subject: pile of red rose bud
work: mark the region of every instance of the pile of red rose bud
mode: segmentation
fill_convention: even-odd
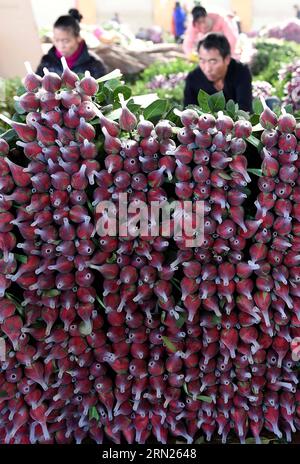
[[[143,443],[156,440],[162,444],[177,440],[193,444],[202,435],[208,440],[221,439],[223,443],[237,437],[242,442],[253,436],[258,444],[263,435],[292,440],[293,432],[300,429],[300,391],[298,385],[297,362],[291,351],[291,341],[300,336],[299,243],[298,139],[300,134],[292,115],[283,114],[279,119],[266,108],[260,119],[266,129],[263,133],[262,168],[254,218],[248,218],[243,206],[248,194],[247,185],[256,181],[247,172],[247,140],[253,129],[246,119],[234,122],[226,115],[199,114],[189,108],[181,113],[181,129],[163,119],[155,125],[141,117],[139,122],[120,96],[121,110],[118,123],[106,118],[92,101],[99,84],[87,73],[81,80],[64,64],[62,77],[46,70],[43,79],[29,71],[24,83],[27,92],[17,99],[26,114],[26,122],[7,121],[15,130],[28,162],[26,167],[17,166],[5,140],[0,140],[0,336],[6,351],[0,366],[0,443],[78,443],[93,441],[97,443]],[[187,246],[188,236],[175,236],[173,216],[170,236],[136,235],[135,214],[128,214],[128,236],[100,235],[96,222],[106,214],[97,210],[102,201],[112,201],[115,217],[120,209],[119,195],[127,193],[130,204],[174,201],[204,202],[204,242],[196,248]],[[90,123],[97,116],[100,126]]]

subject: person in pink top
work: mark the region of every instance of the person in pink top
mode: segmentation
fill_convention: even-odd
[[[183,45],[183,49],[186,56],[190,57],[195,50],[199,40],[202,40],[205,35],[212,32],[223,33],[229,42],[233,57],[237,58],[234,53],[239,35],[237,24],[232,18],[221,15],[217,13],[208,13],[204,7],[200,6],[195,6],[192,11],[192,20],[189,24],[185,33]]]

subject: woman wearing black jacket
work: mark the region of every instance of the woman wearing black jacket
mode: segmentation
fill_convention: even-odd
[[[40,76],[44,76],[43,69],[45,67],[50,71],[55,72],[61,75],[63,70],[60,57],[64,56],[70,69],[76,73],[82,74],[86,71],[90,71],[91,75],[96,79],[107,73],[104,63],[95,55],[88,51],[86,43],[80,36],[80,27],[79,23],[82,17],[77,9],[70,9],[68,15],[62,16],[58,18],[54,25],[53,36],[53,46],[46,55],[43,56],[41,62],[36,71]]]

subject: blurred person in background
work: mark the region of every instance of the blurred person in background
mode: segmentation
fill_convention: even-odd
[[[112,18],[112,22],[113,21],[119,24],[121,23],[119,15],[120,14],[116,12]]]
[[[55,72],[61,75],[63,70],[60,57],[64,56],[70,69],[76,73],[84,74],[85,71],[89,71],[94,78],[98,78],[106,74],[106,69],[104,63],[100,60],[98,56],[88,51],[87,45],[80,35],[80,23],[82,16],[77,9],[70,9],[68,14],[58,18],[54,25],[53,34],[53,46],[46,55],[44,55],[36,71],[38,75],[44,76],[43,69],[45,67],[50,71]]]
[[[234,19],[230,15],[224,16],[213,12],[208,13],[204,7],[198,5],[193,8],[192,12],[192,20],[188,25],[185,34],[183,44],[183,49],[186,56],[190,59],[200,39],[201,41],[205,35],[212,32],[223,33],[228,40],[231,48],[233,57],[239,57],[235,54],[235,50],[239,34],[237,25]]]
[[[175,5],[172,16],[172,28],[176,43],[182,43],[185,30],[186,13],[180,4],[180,2],[176,2]]]
[[[198,104],[198,94],[201,89],[210,95],[223,90],[226,101],[231,99],[238,104],[240,109],[250,112],[252,111],[252,78],[248,66],[237,61],[231,57],[231,53],[229,41],[224,35],[217,33],[211,33],[199,42],[198,47],[199,66],[188,74],[184,92],[184,107],[190,104]]]
[[[297,19],[300,19],[300,9],[299,5],[294,5],[295,15]]]
[[[229,18],[233,20],[236,24],[237,25],[238,33],[240,34],[242,33],[241,20],[236,11],[231,11],[233,12],[228,14]]]

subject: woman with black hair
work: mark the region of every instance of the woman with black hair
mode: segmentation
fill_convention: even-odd
[[[45,67],[50,71],[55,72],[61,75],[63,70],[60,57],[64,56],[70,69],[76,73],[82,74],[88,70],[94,78],[98,78],[106,74],[106,69],[104,63],[94,54],[88,51],[87,45],[80,35],[80,23],[82,16],[77,9],[70,9],[68,15],[60,16],[54,24],[53,35],[53,46],[46,55],[43,56],[40,64],[36,72],[43,77],[43,68]]]

